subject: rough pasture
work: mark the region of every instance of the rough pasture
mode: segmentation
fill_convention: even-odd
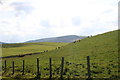
[[[114,31],[108,32],[107,33],[101,34],[87,38],[81,40],[80,42],[72,43],[69,44],[60,48],[61,49],[55,49],[56,47],[52,50],[44,53],[45,54],[40,54],[36,55],[28,56],[20,58],[9,58],[5,59],[9,62],[7,63],[11,68],[11,63],[14,59],[16,66],[16,70],[20,71],[21,66],[22,62],[20,61],[25,60],[26,62],[26,73],[33,76],[33,78],[35,73],[36,75],[36,62],[35,64],[36,58],[39,58],[40,60],[42,75],[42,77],[48,77],[49,71],[48,72],[49,67],[48,62],[50,57],[52,58],[53,64],[52,62],[53,69],[53,73],[55,76],[53,77],[59,77],[59,75],[56,75],[60,73],[59,68],[61,61],[60,63],[61,57],[65,57],[65,68],[64,66],[65,73],[63,74],[67,74],[64,76],[73,76],[78,77],[78,75],[81,77],[83,77],[87,75],[86,72],[86,56],[90,56],[91,58],[91,77],[96,78],[117,78],[118,76],[118,52],[120,49],[118,49],[118,30]],[[4,76],[9,76],[9,72],[8,74],[4,74]],[[4,60],[3,58],[3,64],[4,62],[5,58]],[[20,66],[19,68],[17,67]],[[115,80],[117,79],[112,79]],[[33,74],[30,74],[31,73]]]

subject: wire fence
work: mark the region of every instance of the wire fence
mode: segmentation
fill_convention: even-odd
[[[34,64],[28,65],[27,64],[27,63],[24,59],[21,63],[21,66],[17,66],[17,65],[14,60],[13,62],[12,60],[11,65],[12,66],[8,66],[7,63],[7,62],[5,59],[3,66],[2,65],[3,73],[3,74],[8,73],[8,72],[12,74],[10,75],[15,75],[13,74],[20,72],[18,73],[23,75],[23,76],[29,73],[37,79],[44,78],[50,78],[48,79],[52,80],[52,78],[60,78],[60,80],[63,80],[63,78],[87,78],[88,80],[95,77],[99,78],[100,77],[106,78],[106,76],[107,75],[108,75],[107,77],[111,77],[109,75],[112,74],[112,77],[117,77],[117,71],[115,76],[115,72],[113,75],[113,71],[110,69],[114,68],[117,69],[118,67],[118,65],[111,64],[107,64],[108,66],[106,67],[106,63],[101,63],[91,62],[90,58],[88,55],[86,58],[86,63],[75,63],[68,61],[67,62],[63,56],[60,62],[57,62],[53,60],[51,59],[53,58],[49,58],[47,63],[44,64],[47,66],[42,66],[42,62],[41,64],[39,58],[36,59],[35,66]]]

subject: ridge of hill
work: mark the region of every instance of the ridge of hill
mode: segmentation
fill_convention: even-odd
[[[85,36],[80,36],[72,35],[69,35],[65,36],[55,37],[47,38],[39,39],[26,41],[26,43],[35,42],[73,42],[74,40],[83,39],[87,37]]]

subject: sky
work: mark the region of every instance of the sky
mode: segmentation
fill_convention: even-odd
[[[70,35],[87,36],[91,35],[95,35],[110,31],[117,30],[118,28],[118,4],[119,0],[0,0],[0,41],[4,42],[13,43],[26,42],[24,41],[39,39],[44,38],[61,36]]]

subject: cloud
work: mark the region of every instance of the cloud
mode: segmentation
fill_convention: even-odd
[[[12,6],[15,10],[15,11],[19,12],[15,15],[20,15],[21,14],[21,10],[22,11],[27,14],[30,14],[34,9],[34,7],[29,4],[31,3],[23,2],[13,2],[15,3],[11,3],[10,6]]]
[[[80,21],[81,23],[80,17],[74,17],[73,19],[72,17],[72,22],[74,26],[80,26]]]
[[[1,6],[3,4],[1,0],[0,3]]]
[[[13,42],[19,42],[28,40],[35,39],[50,37],[68,35],[94,35],[108,31],[117,29],[117,20],[118,16],[117,13],[118,9],[117,2],[119,0],[102,0],[98,1],[94,0],[69,0],[35,0],[37,1],[31,0],[3,0],[3,5],[0,5],[0,33],[2,33],[0,36],[0,41]]]
[[[50,27],[50,25],[49,20],[42,20],[40,23],[40,25],[46,27]]]

